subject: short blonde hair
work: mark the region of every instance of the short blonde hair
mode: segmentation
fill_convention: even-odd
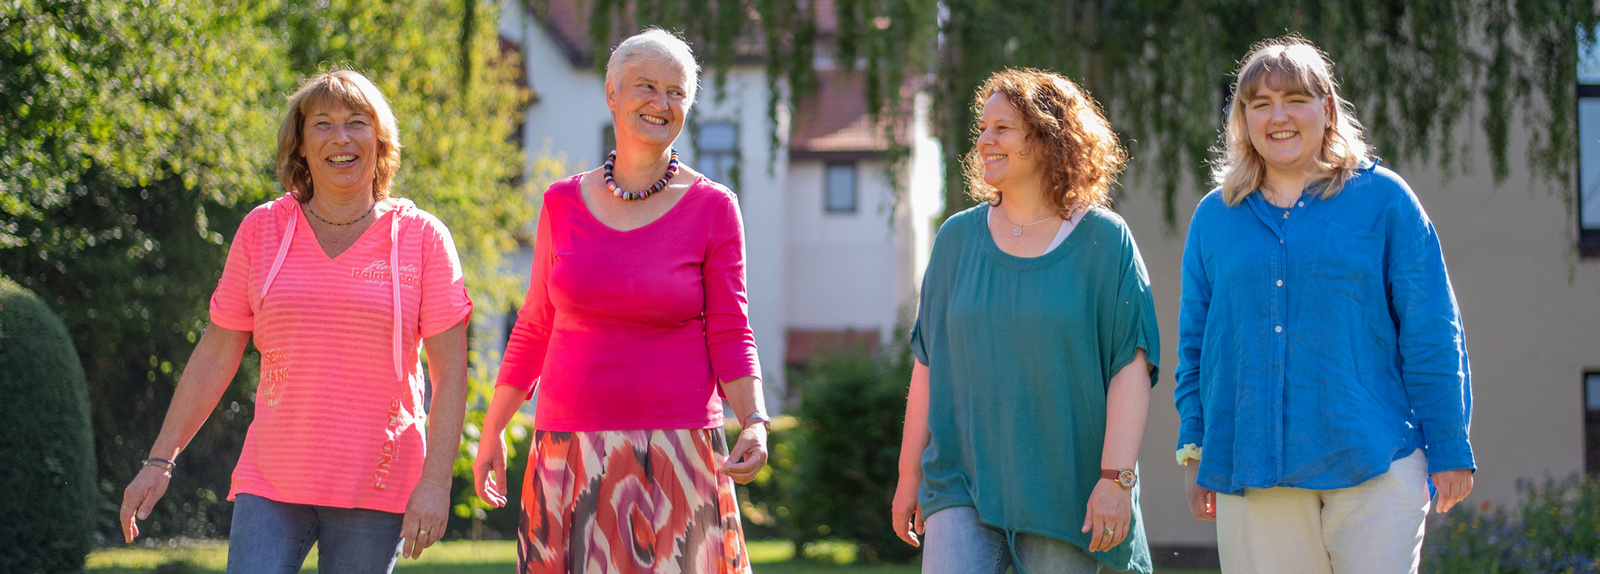
[[[974,114],[979,117],[988,100],[995,94],[1004,94],[1008,101],[1019,110],[1031,152],[1040,155],[1036,162],[1040,167],[1044,194],[1062,217],[1095,206],[1110,206],[1109,192],[1127,161],[1127,155],[1097,103],[1071,80],[1058,74],[1030,69],[1008,69],[993,74],[977,91],[972,105]],[[965,157],[964,168],[969,198],[996,204],[1002,201],[1001,192],[985,182],[982,154],[975,144]]]
[[[620,91],[621,73],[625,67],[640,59],[662,59],[677,65],[686,75],[684,110],[692,109],[698,91],[700,67],[687,43],[680,37],[659,27],[649,27],[640,33],[626,39],[613,49],[606,65],[605,84]]]
[[[278,131],[277,170],[281,184],[302,203],[310,201],[315,192],[307,160],[298,153],[302,143],[306,116],[312,108],[324,105],[338,105],[373,116],[377,148],[376,166],[373,187],[374,198],[381,201],[389,196],[391,184],[400,164],[400,142],[397,124],[392,110],[374,83],[358,72],[346,69],[337,69],[311,77],[304,81],[296,92],[288,98],[288,112]]]
[[[1265,176],[1265,162],[1250,140],[1245,113],[1246,105],[1263,86],[1278,91],[1328,98],[1332,101],[1333,115],[1316,162],[1320,172],[1310,183],[1325,183],[1318,192],[1324,197],[1336,195],[1370,155],[1370,148],[1364,140],[1362,127],[1354,117],[1353,105],[1338,94],[1338,85],[1332,73],[1333,64],[1324,52],[1299,35],[1289,35],[1256,43],[1244,58],[1237,72],[1233,98],[1229,104],[1224,139],[1214,161],[1213,180],[1220,186],[1226,205],[1235,206],[1259,188]]]

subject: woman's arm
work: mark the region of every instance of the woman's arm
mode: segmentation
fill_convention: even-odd
[[[912,546],[920,546],[919,536],[924,533],[924,518],[918,505],[918,495],[923,476],[921,464],[922,457],[931,440],[927,425],[929,402],[929,368],[919,361],[914,361],[908,397],[899,463],[899,477],[892,505],[892,524],[896,535]]]
[[[203,424],[228,387],[239,367],[241,358],[251,336],[251,331],[234,331],[212,324],[203,333],[182,374],[160,432],[150,452],[150,457],[174,460]],[[171,470],[156,466],[146,466],[141,469],[125,491],[119,515],[125,541],[131,543],[138,533],[137,521],[145,519],[166,490]]]
[[[766,463],[768,457],[766,425],[744,425],[750,415],[757,412],[766,413],[760,379],[752,376],[746,376],[722,384],[723,393],[732,407],[742,426],[737,442],[730,451],[728,461],[719,471],[730,476],[740,484],[749,483]]]
[[[1130,363],[1122,368],[1111,378],[1107,391],[1106,431],[1103,446],[1101,468],[1115,470],[1134,468],[1137,460],[1148,411],[1151,366],[1141,348]],[[1093,531],[1089,551],[1107,551],[1125,539],[1131,522],[1131,491],[1107,479],[1101,479],[1096,484],[1090,497],[1082,532]],[[1108,528],[1113,531],[1109,536],[1105,532]]]
[[[421,551],[444,535],[451,494],[451,484],[455,459],[458,454],[468,386],[466,378],[467,362],[467,323],[464,319],[454,327],[424,340],[433,387],[427,427],[427,452],[424,458],[421,478],[411,493],[402,522],[401,535],[405,542],[402,554],[410,558],[420,557]]]
[[[526,392],[519,387],[497,384],[486,412],[473,467],[477,494],[485,502],[496,508],[503,507],[508,501],[509,486],[506,474],[506,446],[504,436],[505,429],[519,408],[526,400]]]
[[[1212,293],[1212,284],[1204,266],[1200,231],[1208,220],[1201,216],[1201,209],[1197,208],[1195,217],[1191,221],[1182,256],[1180,304],[1178,326],[1178,365],[1175,375],[1174,402],[1180,418],[1178,451],[1185,461],[1185,497],[1189,504],[1192,516],[1198,520],[1215,521],[1215,493],[1197,485],[1199,461],[1191,456],[1200,451],[1204,430],[1204,410],[1200,395],[1200,378],[1201,352]]]
[[[1471,493],[1476,465],[1469,439],[1472,406],[1471,377],[1463,323],[1437,234],[1416,196],[1405,187],[1405,198],[1391,221],[1388,238],[1391,245],[1386,286],[1391,295],[1389,312],[1397,321],[1397,344],[1401,359],[1401,379],[1423,435],[1428,470],[1437,489],[1436,511],[1444,513]]]

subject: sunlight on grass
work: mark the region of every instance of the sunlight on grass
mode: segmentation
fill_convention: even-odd
[[[226,568],[227,543],[223,541],[191,541],[150,546],[100,549],[90,554],[87,569],[94,574],[152,574],[162,567],[174,574],[222,574]],[[791,542],[778,540],[749,541],[748,552],[755,572],[769,574],[916,574],[920,569],[917,564],[869,566],[849,564],[855,559],[856,550],[853,544],[842,541],[822,541],[808,544],[802,553],[805,559],[795,560],[795,548]],[[399,560],[396,573],[415,574],[504,574],[514,571],[517,550],[516,541],[452,541],[438,544],[426,551],[420,560]],[[1215,574],[1215,570],[1181,570],[1157,569],[1161,574]],[[316,548],[307,558],[303,573],[316,572]]]

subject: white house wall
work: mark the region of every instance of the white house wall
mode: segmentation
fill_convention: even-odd
[[[856,161],[857,210],[845,213],[830,213],[824,209],[824,161],[792,161],[789,168],[787,206],[790,232],[787,248],[791,293],[785,305],[789,328],[809,330],[859,330],[888,334],[894,327],[900,300],[898,290],[902,271],[896,248],[898,235],[889,223],[894,212],[894,187],[885,174],[886,160]]]

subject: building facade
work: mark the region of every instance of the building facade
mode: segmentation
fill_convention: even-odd
[[[875,348],[893,338],[903,313],[914,312],[916,289],[931,241],[929,220],[940,210],[938,149],[926,129],[926,100],[913,99],[913,113],[894,126],[898,147],[868,118],[862,88],[846,74],[827,69],[828,61],[820,60],[818,92],[772,119],[768,113],[769,85],[760,64],[737,63],[720,86],[705,72],[688,125],[674,146],[687,165],[732,188],[739,197],[746,230],[749,309],[770,403],[781,411],[788,397],[787,370],[820,353],[853,345]],[[573,173],[597,167],[611,149],[611,118],[604,100],[604,76],[595,70],[585,14],[575,1],[552,1],[542,18],[528,13],[520,2],[505,2],[500,22],[502,40],[523,54],[525,78],[536,99],[527,110],[521,136],[527,153],[559,157]],[[525,245],[513,258],[513,272],[526,279],[533,248]],[[909,155],[901,163],[891,161],[891,148]]]

